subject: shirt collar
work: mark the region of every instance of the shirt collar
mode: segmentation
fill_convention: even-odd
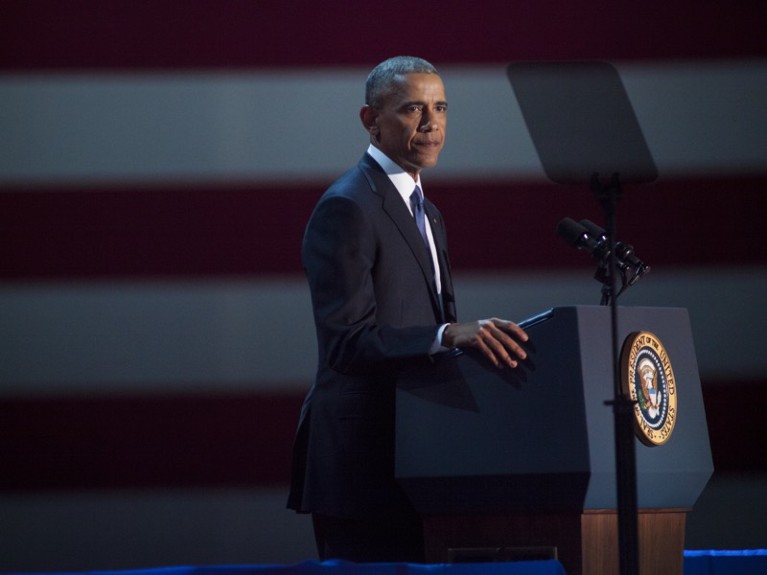
[[[387,175],[410,210],[410,197],[416,185],[420,186],[423,193],[423,189],[419,174],[417,182],[413,178],[378,148],[371,144],[368,148],[367,152],[381,167]]]

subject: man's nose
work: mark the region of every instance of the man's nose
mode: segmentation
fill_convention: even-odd
[[[430,131],[435,128],[433,113],[425,107],[422,112],[421,119],[419,126],[419,130],[424,131]]]

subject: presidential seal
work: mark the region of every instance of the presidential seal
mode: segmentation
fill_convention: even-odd
[[[623,390],[634,402],[635,428],[638,438],[647,446],[657,446],[666,443],[671,436],[677,419],[677,395],[675,381],[671,362],[663,345],[657,336],[647,331],[631,333],[625,340],[621,357],[621,377]]]

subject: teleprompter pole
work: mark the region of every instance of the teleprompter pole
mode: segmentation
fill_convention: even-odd
[[[619,175],[614,173],[608,185],[602,185],[596,173],[591,180],[592,188],[597,195],[604,209],[607,223],[607,233],[609,245],[609,303],[611,310],[611,337],[614,389],[614,400],[605,402],[613,407],[616,463],[616,484],[618,515],[619,563],[621,575],[639,575],[638,514],[635,446],[632,421],[633,403],[621,386],[618,333],[617,287],[617,263],[615,251],[616,225],[616,206],[622,192]]]

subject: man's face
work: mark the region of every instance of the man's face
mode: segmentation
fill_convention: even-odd
[[[437,164],[439,154],[444,144],[447,116],[447,103],[443,83],[437,74],[413,73],[401,77],[396,87],[384,100],[379,108],[364,107],[361,116],[374,144],[415,179],[422,168],[432,167]]]

